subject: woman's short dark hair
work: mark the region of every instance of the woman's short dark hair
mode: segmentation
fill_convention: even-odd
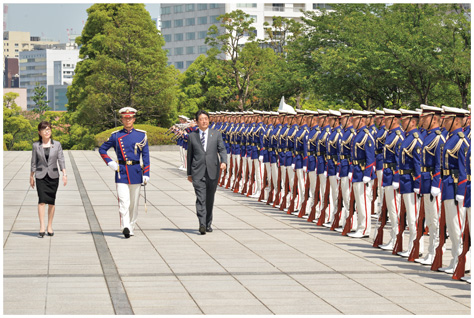
[[[51,123],[47,121],[41,121],[38,125],[38,131],[40,131],[44,129],[49,128],[52,130]],[[42,142],[42,138],[40,134],[39,137],[39,142]]]
[[[197,123],[198,120],[200,115],[204,114],[205,115],[209,118],[208,119],[210,118],[208,113],[204,110],[198,110],[195,115],[195,119]]]

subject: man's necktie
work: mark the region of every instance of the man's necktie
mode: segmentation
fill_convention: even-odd
[[[201,141],[203,147],[205,150],[205,132],[202,132]]]

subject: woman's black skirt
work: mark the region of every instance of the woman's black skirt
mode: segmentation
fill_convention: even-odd
[[[58,188],[59,182],[59,178],[52,179],[47,175],[42,179],[40,179],[36,178],[37,190],[37,194],[38,192],[39,199],[38,204],[43,203],[53,205],[55,205],[56,193]]]

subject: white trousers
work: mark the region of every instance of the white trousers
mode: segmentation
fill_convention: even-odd
[[[274,202],[276,198],[276,194],[278,191],[280,185],[278,185],[278,164],[276,163],[272,163],[271,165],[270,163],[271,169],[271,176],[273,184],[274,191],[273,192],[273,198],[272,202]]]
[[[465,214],[466,212],[464,206],[463,208],[459,202],[456,206],[453,199],[449,200],[445,200],[444,203],[446,219],[447,228],[452,245],[451,251],[452,253],[452,259],[449,266],[455,269],[457,265],[458,261],[458,257],[462,251],[462,233],[464,229],[466,215]]]
[[[233,165],[233,171],[231,179],[231,183],[232,185],[235,181],[237,177],[237,175],[239,171],[240,166],[240,162],[241,156],[239,155],[232,155]]]
[[[252,194],[260,194],[261,192],[263,177],[263,170],[261,162],[257,159],[252,159],[253,163],[255,171],[254,170],[255,176],[255,180],[252,191]]]
[[[379,216],[380,215],[383,202],[383,197],[384,193],[382,185],[383,174],[383,170],[378,170],[376,171],[377,179],[377,198],[374,205],[375,213],[375,214]]]
[[[285,193],[286,174],[287,167],[283,165],[280,166],[281,172],[281,184],[280,201],[280,207],[283,197]],[[291,167],[290,168],[291,170]]]
[[[385,186],[384,189],[384,195],[385,195],[388,214],[391,224],[391,233],[390,231],[391,237],[389,243],[395,244],[396,240],[396,237],[399,232],[399,228],[400,206],[400,193],[392,188],[394,186]]]
[[[272,175],[272,168],[270,162],[265,162],[264,164],[264,168],[266,172],[267,176],[266,174],[267,179],[266,181],[267,185],[265,189],[264,190],[264,201],[267,201],[268,199],[269,193],[271,189]]]
[[[349,215],[350,203],[350,195],[351,191],[350,184],[350,180],[348,176],[340,178],[342,194],[343,202],[343,206],[340,219],[340,223],[339,223],[341,227],[344,227],[345,225],[346,220]],[[358,225],[358,221],[357,212],[356,210],[351,220],[352,224],[351,225],[351,230],[356,230]]]
[[[117,192],[119,204],[119,211],[121,223],[121,229],[122,231],[126,226],[132,234],[134,229],[138,215],[138,207],[140,191],[140,184],[132,184],[116,183]]]
[[[184,160],[184,168],[187,168],[187,150],[183,148]]]
[[[351,184],[354,190],[354,194],[357,213],[357,231],[365,235],[370,235],[371,227],[371,206],[369,194],[370,188],[373,184],[372,180],[366,184],[363,182],[358,182]]]
[[[225,184],[226,186],[228,179],[229,181],[230,173],[230,161],[229,159],[226,165],[226,173],[223,185],[225,188]],[[228,158],[232,156],[233,155],[228,155]]]
[[[181,164],[184,168],[185,164],[184,153],[184,148],[181,146],[179,146],[179,151]]]
[[[413,193],[407,193],[402,195],[404,201],[406,212],[406,218],[409,231],[408,252],[410,253],[413,247],[413,243],[417,235],[417,231],[418,221],[420,206],[420,201],[417,194]],[[424,248],[424,243],[422,237],[420,240],[419,252],[423,254]],[[415,255],[416,259],[419,255]]]
[[[330,201],[328,207],[329,211],[327,217],[327,221],[332,223],[334,220],[335,214],[337,211],[337,205],[338,189],[338,185],[337,178],[334,174],[334,176],[329,176],[330,188],[330,195],[329,199]]]
[[[326,178],[324,174],[319,174],[318,177],[319,177],[320,187],[319,196],[320,194],[320,200],[317,207],[316,208],[316,218],[318,219],[320,217],[322,208],[323,208],[324,202],[324,196],[326,189]],[[326,220],[324,220],[325,223],[328,218],[328,216],[326,213]]]
[[[291,200],[293,200],[293,194],[294,182],[295,172],[291,166],[287,167],[289,186],[289,191],[287,197],[287,203],[286,207],[289,207]]]
[[[297,184],[297,197],[295,203],[296,211],[300,211],[304,200],[305,194],[306,173],[304,172],[302,168],[296,170],[296,174],[298,179]]]
[[[242,173],[240,185],[239,191],[240,193],[243,189],[245,183],[245,179],[246,173],[248,166],[248,161],[246,157],[242,157]]]
[[[307,202],[305,214],[309,215],[314,204],[315,200],[315,193],[317,176],[316,171],[309,171],[308,174],[308,176],[310,184],[309,189],[309,193],[308,202]]]
[[[429,238],[428,255],[425,257],[429,257],[434,260],[435,255],[435,251],[439,244],[439,235],[440,231],[439,227],[441,210],[441,203],[440,201],[441,195],[436,196],[438,197],[433,197],[433,201],[431,201],[431,194],[423,194],[424,205],[425,215],[425,222],[429,229]]]

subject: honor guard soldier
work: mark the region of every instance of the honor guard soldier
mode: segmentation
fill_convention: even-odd
[[[458,108],[449,107],[443,106],[444,116],[444,124],[449,132],[448,138],[442,151],[442,157],[441,161],[442,167],[442,195],[441,200],[444,205],[446,217],[446,223],[449,235],[452,245],[452,258],[448,266],[444,268],[438,268],[438,271],[443,271],[449,274],[453,274],[458,262],[458,257],[461,253],[462,247],[462,234],[464,230],[465,220],[465,209],[456,199],[456,195],[459,191],[464,193],[465,183],[459,184],[459,177],[460,173],[459,160],[464,160],[465,152],[464,148],[469,147],[469,142],[464,133],[462,127],[462,122],[466,111]]]
[[[334,220],[335,214],[337,211],[338,185],[338,181],[336,175],[339,162],[338,161],[340,139],[342,135],[341,127],[339,125],[339,121],[341,114],[339,111],[329,110],[328,122],[331,128],[331,132],[326,141],[326,154],[327,178],[329,179],[330,191],[329,199],[330,201],[328,205],[329,212],[327,216],[326,221],[323,226],[330,228]]]
[[[399,124],[401,113],[397,110],[388,109],[384,108],[385,120],[386,127],[389,129],[385,142],[384,148],[383,171],[383,179],[384,195],[386,199],[386,204],[391,225],[390,240],[387,244],[378,246],[385,250],[393,250],[396,241],[396,237],[399,231],[399,226],[404,226],[399,224],[398,220],[400,215],[400,199],[399,186],[398,153],[401,143],[404,139],[404,133]]]
[[[260,197],[262,185],[263,175],[263,156],[261,161],[260,156],[263,150],[263,138],[265,131],[265,126],[263,122],[263,112],[258,110],[254,110],[254,114],[255,122],[254,127],[251,134],[251,145],[252,149],[251,156],[251,161],[253,168],[254,178],[254,182],[250,197],[258,199]]]
[[[425,218],[425,222],[429,229],[429,240],[428,251],[424,258],[416,258],[415,262],[425,265],[432,265],[435,255],[435,250],[439,244],[439,220],[441,212],[441,203],[440,199],[441,187],[441,149],[446,140],[442,133],[440,128],[442,109],[437,107],[430,106],[421,104],[422,113],[421,116],[426,135],[423,141],[423,146],[421,152],[421,163],[420,192],[424,204]]]
[[[273,112],[264,111],[263,114],[264,119],[265,129],[261,137],[261,152],[259,158],[264,167],[264,176],[266,173],[266,180],[262,180],[262,183],[267,185],[263,188],[264,193],[261,197],[261,201],[267,202],[269,195],[271,187],[272,177],[271,166],[272,156],[275,163],[276,161],[276,157],[272,147],[271,146],[271,135],[274,129],[273,123],[276,116],[271,116]],[[279,114],[275,112],[277,116]]]
[[[317,111],[307,110],[308,114],[312,116],[311,127],[310,131],[308,135],[308,158],[306,162],[308,178],[309,178],[309,195],[304,218],[308,218],[315,202],[315,196],[319,193],[315,193],[316,189],[316,180],[317,176],[316,172],[317,164],[317,139],[321,131],[318,124],[319,119]]]
[[[250,116],[251,112],[247,111],[244,111],[244,126],[241,133],[241,145],[242,173],[240,185],[238,192],[241,193],[244,189],[245,178],[247,174],[247,170],[249,167],[247,158],[249,157],[251,149],[249,145],[249,148],[247,147],[248,143],[248,135],[251,129],[251,120]]]
[[[418,218],[420,211],[420,204],[419,197],[420,193],[421,163],[421,150],[423,145],[418,128],[418,123],[419,113],[411,110],[400,109],[401,115],[401,120],[402,128],[405,132],[404,140],[402,141],[398,155],[400,193],[405,205],[407,220],[407,224],[409,228],[409,235],[408,250],[396,253],[403,257],[409,257],[412,249],[414,241],[417,235],[418,222]],[[420,240],[419,252],[423,254],[423,240]],[[403,227],[404,223],[399,225]]]
[[[316,208],[316,219],[321,215],[324,204],[324,197],[326,190],[327,182],[326,159],[326,142],[328,138],[331,133],[331,128],[328,121],[329,111],[318,110],[320,121],[319,125],[321,128],[321,132],[318,137],[317,142],[317,175],[319,179],[320,185],[320,190],[318,195],[320,196],[319,204]],[[326,219],[321,222],[325,223]]]
[[[371,229],[371,205],[369,199],[369,191],[371,191],[372,181],[375,177],[375,142],[371,133],[365,124],[366,118],[369,114],[365,111],[353,110],[353,121],[356,134],[351,143],[352,175],[352,185],[354,193],[357,215],[357,222],[358,224],[356,232],[347,234],[351,237],[358,238],[369,237]]]
[[[232,169],[233,169],[230,184],[226,185],[226,188],[234,188],[234,185],[239,178],[239,173],[241,173],[241,147],[242,131],[244,127],[244,117],[242,112],[235,112],[236,118],[234,129],[233,127],[231,131],[231,135],[232,159],[233,160]]]
[[[275,202],[277,193],[280,186],[278,177],[279,173],[279,139],[280,133],[283,127],[282,123],[284,115],[283,113],[275,112],[270,112],[273,119],[273,123],[274,127],[272,132],[270,134],[269,147],[268,151],[270,160],[271,171],[271,175],[273,187],[273,193],[271,197],[267,200],[267,204]]]
[[[463,202],[463,205],[466,210],[467,220],[469,229],[469,233],[471,233],[471,190],[471,150],[470,146],[465,148],[465,156],[464,169],[460,169],[460,173],[459,184],[465,183],[464,194],[461,187],[458,187],[458,192],[457,196],[458,202]],[[466,262],[465,272],[470,270],[470,262],[469,257]],[[470,276],[464,276],[460,279],[466,281],[471,284]],[[470,143],[470,137],[469,139],[469,145]],[[462,165],[461,161],[460,168]],[[470,249],[468,253],[470,254]],[[462,160],[462,158],[458,159]]]
[[[307,142],[309,134],[309,128],[305,120],[306,110],[297,110],[299,123],[298,123],[299,129],[296,134],[294,140],[294,165],[296,174],[297,182],[297,198],[298,199],[294,198],[295,214],[298,214],[300,210],[304,200],[305,194],[306,174],[303,168],[307,159],[307,151],[308,149]]]
[[[280,191],[280,196],[278,202],[279,204],[275,207],[281,207],[285,195],[287,178],[288,175],[287,170],[287,163],[288,141],[287,137],[290,127],[294,112],[295,115],[296,113],[290,105],[284,104],[283,108],[279,108],[278,112],[284,115],[282,124],[283,124],[282,130],[280,132],[278,146],[279,158],[281,178]],[[288,166],[291,167],[291,161]],[[292,113],[289,114],[290,110]]]
[[[129,107],[124,107],[118,111],[122,116],[123,129],[112,132],[108,140],[102,144],[99,150],[100,155],[107,165],[115,171],[115,180],[117,187],[117,194],[119,202],[119,211],[121,223],[121,229],[123,234],[127,238],[134,234],[134,230],[138,215],[138,206],[140,190],[140,185],[148,182],[150,178],[150,166],[149,151],[146,132],[142,130],[138,130],[132,127],[135,120],[136,109]],[[114,147],[118,161],[118,163],[110,158],[107,154],[107,150]],[[140,157],[143,161],[143,169],[140,163]]]
[[[287,173],[289,188],[286,199],[286,206],[284,206],[284,211],[288,211],[288,207],[290,206],[292,200],[294,200],[293,194],[295,173],[294,152],[295,137],[299,129],[297,122],[297,113],[292,106],[288,105],[291,109],[287,115],[290,119],[288,132],[287,135],[287,145],[285,149],[286,153],[286,158],[285,162]]]
[[[349,174],[352,169],[351,166],[351,150],[352,140],[355,136],[356,132],[353,126],[352,110],[340,109],[341,117],[342,135],[339,146],[339,165],[336,177],[340,180],[342,193],[343,205],[339,223],[340,227],[335,229],[338,232],[343,232],[346,220],[349,215],[350,193],[351,191]],[[352,223],[351,230],[357,230],[357,214],[354,214],[352,218]]]
[[[224,141],[227,153],[227,155],[229,159],[229,164],[226,165],[226,169],[225,178],[226,179],[222,180],[222,185],[224,186],[229,182],[230,178],[231,171],[230,170],[231,166],[230,162],[231,162],[233,146],[231,140],[231,133],[234,127],[235,117],[235,113],[231,112],[224,112],[225,116],[226,114],[224,121],[220,130],[222,134]]]
[[[181,132],[180,128],[179,136],[177,139],[177,145],[179,146],[179,150],[181,165],[178,169],[181,170],[185,170],[186,168],[186,160],[184,146],[184,138]],[[180,123],[179,123],[182,127],[182,125],[186,125],[186,124],[189,119],[189,118],[183,115],[178,116]]]
[[[385,141],[388,131],[385,125],[384,112],[379,110],[375,110],[375,121],[378,126],[377,133],[374,137],[375,141],[376,168],[377,184],[377,190],[378,194],[376,202],[374,206],[375,210],[375,216],[378,218],[380,214],[382,206],[383,200],[383,189],[382,185],[383,173],[383,160],[384,156],[383,152]]]

